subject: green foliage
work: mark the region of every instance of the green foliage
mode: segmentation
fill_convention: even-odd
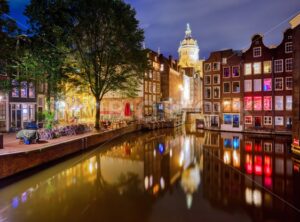
[[[37,113],[37,118],[38,122],[41,122],[45,120],[46,119],[45,114],[45,113],[40,111],[38,112]]]
[[[45,120],[45,128],[48,129],[52,129],[54,125],[55,121],[55,113],[47,111],[46,111],[42,114],[44,114]]]

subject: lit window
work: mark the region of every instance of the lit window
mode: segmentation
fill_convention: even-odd
[[[252,124],[252,116],[245,116],[245,124],[250,125],[248,124]],[[251,144],[252,146],[252,143]]]
[[[282,59],[280,60],[275,60],[274,63],[274,69],[275,73],[278,73],[283,72],[283,60]]]
[[[275,96],[275,110],[283,110],[284,109],[283,96]]]
[[[252,97],[244,97],[244,109],[247,110],[252,110]]]
[[[290,58],[285,60],[285,64],[286,72],[292,72],[293,70],[293,58]]]
[[[286,126],[289,128],[293,127],[292,126],[292,117],[286,117]]]
[[[264,125],[272,125],[272,116],[264,116]]]
[[[164,71],[164,64],[161,64],[160,67],[160,71]]]
[[[230,93],[230,89],[231,91],[230,86],[230,82],[224,82],[223,85],[223,92],[226,93]]]
[[[293,51],[293,46],[292,42],[288,42],[286,43],[285,44],[285,53],[292,53]]]
[[[213,65],[213,71],[219,71],[220,69],[220,63],[218,62],[214,62]]]
[[[263,62],[264,68],[264,73],[267,74],[272,72],[272,62],[270,61],[265,61]]]
[[[224,114],[223,116],[224,120],[224,124],[228,125],[232,125],[233,118],[232,120],[232,115],[228,114]]]
[[[265,111],[269,111],[272,110],[272,97],[270,96],[265,96],[264,99],[264,109]]]
[[[262,97],[254,97],[254,110],[258,111],[262,110]]]
[[[240,70],[239,66],[233,66],[232,69],[232,76],[235,77],[239,77],[240,75]]]
[[[35,88],[33,83],[31,83],[33,82],[29,83],[29,98],[35,98]]]
[[[252,92],[252,80],[244,80],[244,91],[247,92]]]
[[[232,92],[235,93],[239,93],[240,91],[240,83],[238,80],[237,82],[233,82],[232,85]]]
[[[204,94],[205,98],[206,99],[210,99],[211,97],[211,88],[209,87],[205,87],[205,96]]]
[[[278,91],[283,90],[283,78],[275,78],[275,91]]]
[[[204,71],[206,72],[210,72],[211,70],[211,64],[209,63],[205,63],[204,66]]]
[[[213,112],[220,112],[220,103],[213,103]]]
[[[264,91],[271,91],[272,89],[272,82],[271,78],[266,78],[268,79],[264,79]]]
[[[227,64],[227,58],[222,58],[222,64]]]
[[[255,62],[253,65],[254,74],[261,74],[261,62]]]
[[[284,120],[283,116],[275,116],[275,125],[278,126],[283,126],[284,124]]]
[[[254,79],[254,92],[258,92],[261,91],[262,85],[262,80],[260,79]]]
[[[220,75],[218,74],[214,75],[213,76],[213,84],[220,84]]]
[[[145,92],[148,92],[148,81],[145,81],[144,85],[145,83]]]
[[[206,75],[204,78],[204,84],[206,85],[210,85],[211,83],[211,76]]]
[[[18,82],[15,80],[13,80],[12,83],[13,88],[12,89],[12,97],[19,97],[19,93]]]
[[[229,67],[225,67],[224,69],[223,67],[223,77],[225,78],[229,78],[230,76],[230,68]]]
[[[211,112],[211,103],[209,102],[204,102],[204,111],[207,112]]]
[[[292,102],[292,96],[286,96],[286,110],[287,110],[291,111],[292,109],[293,100]]]
[[[291,77],[286,77],[286,90],[292,90],[293,88],[293,78]]]
[[[26,81],[22,81],[21,84],[21,97],[23,98],[27,98],[27,94],[28,86]]]
[[[244,74],[247,75],[251,75],[252,73],[252,67],[251,63],[246,63],[244,66]]]
[[[220,87],[213,87],[213,95],[214,99],[219,99],[220,97]]]
[[[253,50],[253,57],[261,57],[261,47],[254,47]]]
[[[223,102],[223,107],[224,107],[223,111],[226,112],[230,112],[231,110],[231,100],[229,99],[225,99]]]
[[[264,145],[264,151],[267,152],[272,152],[272,143],[269,142],[265,142]],[[271,116],[268,116],[264,117],[265,126],[266,125],[271,125],[272,123],[272,118]]]
[[[240,99],[238,98],[233,98],[232,103],[232,110],[235,112],[239,112],[240,110]]]

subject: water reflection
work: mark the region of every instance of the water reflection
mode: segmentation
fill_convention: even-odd
[[[78,157],[4,188],[0,190],[0,221],[100,221],[176,221],[198,221],[200,217],[205,221],[228,221],[266,221],[270,220],[295,221],[299,218],[299,212],[292,207],[299,206],[299,197],[300,165],[296,160],[292,160],[289,153],[290,138],[227,133],[209,132],[194,132],[188,129],[176,129],[137,134],[124,137],[95,152],[86,158]]]

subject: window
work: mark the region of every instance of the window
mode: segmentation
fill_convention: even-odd
[[[252,92],[252,80],[244,80],[244,91],[247,92]]]
[[[270,142],[265,142],[264,145],[264,151],[267,152],[272,152],[272,143]],[[271,118],[271,124],[269,124],[270,126],[272,123],[272,116]],[[268,125],[268,124],[266,124],[264,125]]]
[[[220,87],[213,87],[213,95],[214,99],[219,99],[220,97]]]
[[[239,93],[240,91],[240,82],[238,81],[234,82],[232,84],[232,92],[235,93]]]
[[[28,89],[27,82],[26,81],[22,81],[21,84],[21,97],[23,98],[27,98],[28,94],[27,96],[28,92],[27,94]]]
[[[264,91],[271,91],[272,89],[272,82],[271,78],[266,78],[268,79],[264,79]]]
[[[211,97],[211,88],[209,87],[205,87],[205,99],[210,99]]]
[[[233,66],[232,69],[232,77],[239,77],[240,75],[240,70],[239,66]]]
[[[206,85],[210,85],[211,83],[211,76],[207,75],[204,77],[204,84]]]
[[[222,64],[227,64],[227,58],[222,58]]]
[[[283,60],[282,59],[280,60],[275,60],[274,63],[274,69],[275,73],[278,73],[283,72]]]
[[[160,71],[164,71],[164,64],[161,64],[160,67]]]
[[[6,106],[5,102],[1,102],[0,100],[0,120],[2,120],[2,121],[6,119]]]
[[[246,63],[244,66],[244,74],[247,75],[251,75],[252,73],[252,69],[251,65],[252,67],[251,63]]]
[[[279,91],[283,90],[283,78],[275,78],[275,91]]]
[[[220,112],[220,103],[213,103],[213,112]]]
[[[12,83],[13,88],[12,91],[12,97],[19,97],[19,93],[18,82],[15,80],[13,80]]]
[[[254,92],[258,92],[261,91],[262,85],[262,80],[260,79],[254,79]]]
[[[148,92],[148,81],[145,81],[144,85],[145,83],[145,92]]]
[[[292,42],[288,42],[286,43],[285,44],[285,53],[292,53],[293,51],[293,46]]]
[[[267,74],[272,72],[272,62],[270,61],[265,61],[263,62],[264,68],[264,73]]]
[[[264,125],[272,125],[272,116],[264,116]]]
[[[247,125],[252,124],[252,116],[245,116],[245,124],[249,124]]]
[[[226,93],[230,93],[231,89],[230,88],[230,82],[224,82],[223,85],[223,92]]]
[[[211,64],[209,63],[205,63],[204,66],[204,71],[206,72],[210,72],[211,70]]]
[[[35,98],[35,88],[33,83],[31,83],[33,82],[29,83],[29,98]]]
[[[253,50],[253,57],[257,58],[255,57],[261,57],[261,47],[254,47]]]
[[[220,69],[220,63],[218,62],[214,62],[213,65],[213,71],[219,71]]]
[[[292,90],[293,88],[293,78],[291,77],[286,77],[286,90]]]
[[[262,110],[262,97],[258,96],[260,97],[254,97],[254,109],[255,111],[259,111]]]
[[[228,125],[232,125],[233,119],[232,120],[232,115],[228,114],[224,114],[223,116],[224,122],[224,124]]]
[[[204,102],[204,111],[207,112],[211,112],[211,103],[209,102]]]
[[[229,99],[224,99],[223,104],[224,109],[222,110],[225,112],[230,112],[231,110],[231,100]]]
[[[220,84],[220,75],[218,74],[214,75],[213,76],[213,84]]]
[[[232,103],[232,111],[237,112],[241,111],[240,110],[240,99],[238,98],[233,98]]]
[[[252,97],[244,97],[244,109],[247,110],[252,110]]]
[[[288,58],[290,59],[286,59],[285,62],[285,66],[286,72],[292,72],[293,70],[293,58]]]
[[[284,108],[283,100],[283,96],[275,96],[275,110],[283,110]]]
[[[272,110],[272,97],[270,96],[264,96],[264,109],[265,111],[269,111]]]
[[[224,67],[223,70],[223,77],[225,78],[229,78],[230,76],[230,68],[228,67]]]
[[[284,124],[284,118],[281,116],[275,116],[275,125],[278,126],[283,126]]]
[[[254,74],[261,74],[261,62],[256,62],[253,64],[253,68]]]
[[[286,96],[286,110],[291,111],[292,109],[293,100],[292,102],[292,96]]]

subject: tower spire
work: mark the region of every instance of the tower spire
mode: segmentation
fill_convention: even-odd
[[[192,32],[190,28],[190,24],[188,23],[187,22],[187,27],[185,33],[185,38],[191,38],[192,36]]]

